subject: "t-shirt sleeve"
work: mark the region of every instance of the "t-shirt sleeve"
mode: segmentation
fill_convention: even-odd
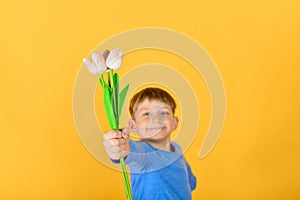
[[[129,140],[130,147],[130,151],[128,155],[125,157],[124,158],[125,164],[129,164],[127,165],[133,164],[138,161],[140,162],[141,161],[142,155],[142,153],[145,153],[145,149],[142,144],[132,140]],[[118,164],[120,163],[120,160],[118,159],[111,159],[110,157],[110,159],[113,163]],[[139,158],[140,160],[138,160]]]
[[[128,155],[125,160],[125,164],[128,164],[131,168],[142,169],[146,162],[145,155],[147,154],[147,150],[146,150],[144,145],[143,144],[143,143],[130,140],[130,151]]]
[[[197,180],[191,169],[190,165],[186,162],[187,165],[188,175],[190,186],[191,191],[195,190],[196,186]]]

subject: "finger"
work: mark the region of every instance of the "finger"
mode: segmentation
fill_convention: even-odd
[[[103,142],[103,146],[106,148],[118,147],[122,147],[120,146],[125,145],[126,140],[124,139],[109,139],[111,140],[106,140]]]
[[[119,146],[118,147],[120,151],[118,152],[122,152],[126,150],[125,149],[126,145],[124,144],[123,144]]]
[[[110,158],[114,160],[118,160],[123,157],[126,157],[127,156],[126,152],[125,154],[121,154],[118,153],[110,155]]]
[[[119,146],[125,144],[126,140],[123,138],[119,139],[111,139],[107,141],[109,142],[111,146]]]
[[[118,138],[122,138],[122,134],[121,131],[117,130],[112,130],[110,131],[105,134],[104,133],[105,138],[110,139]]]
[[[119,160],[121,158],[120,154],[112,154],[108,156],[110,157],[110,158],[114,160]]]
[[[128,153],[130,150],[130,143],[129,145],[130,135],[129,137],[130,133],[130,129],[128,128],[122,128],[122,135],[125,140],[125,149]]]
[[[126,150],[122,150],[121,149],[120,154],[121,157],[125,157],[130,153]]]
[[[115,146],[106,146],[105,149],[106,151],[109,155],[119,153],[120,152],[120,148]]]
[[[111,149],[105,151],[109,152],[108,155],[111,159],[120,159],[122,157],[126,157],[129,153],[129,152],[123,149],[113,148],[109,148]]]
[[[125,127],[121,129],[121,131],[128,135],[129,135],[130,131],[131,130],[127,127]]]

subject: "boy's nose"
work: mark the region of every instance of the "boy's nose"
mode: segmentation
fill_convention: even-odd
[[[157,113],[153,115],[151,115],[151,121],[156,122],[163,122],[164,120],[162,116],[163,115],[161,115]]]
[[[159,105],[155,105],[151,107],[150,115],[151,117],[151,122],[150,124],[154,122],[159,125],[162,125],[164,123],[165,117],[165,116],[162,111],[162,107]]]

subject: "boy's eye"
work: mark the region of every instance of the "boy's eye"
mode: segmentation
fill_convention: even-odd
[[[165,111],[162,111],[161,114],[162,115],[164,116],[169,115],[169,112]]]
[[[147,116],[146,117],[151,115],[150,112],[147,112],[143,114],[143,116]]]

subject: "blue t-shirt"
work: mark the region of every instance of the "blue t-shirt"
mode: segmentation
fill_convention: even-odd
[[[174,152],[168,152],[155,148],[147,142],[130,140],[130,152],[124,162],[130,166],[130,176],[133,196],[133,200],[191,200],[191,193],[196,187],[196,178],[192,172],[189,165],[183,156],[180,146],[174,142],[171,143],[174,149]]]

